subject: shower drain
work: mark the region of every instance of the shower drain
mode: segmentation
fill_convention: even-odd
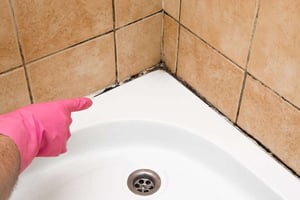
[[[127,184],[129,188],[134,194],[146,196],[146,195],[150,195],[154,193],[159,189],[161,184],[161,180],[158,174],[151,170],[147,169],[140,169],[131,173],[128,178]]]

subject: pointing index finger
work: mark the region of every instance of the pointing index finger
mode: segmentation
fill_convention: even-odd
[[[77,97],[79,98],[75,98],[64,100],[61,103],[71,112],[79,111],[84,110],[90,107],[93,103],[91,99],[90,98],[82,97]]]

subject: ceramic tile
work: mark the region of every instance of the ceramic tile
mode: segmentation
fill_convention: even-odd
[[[38,102],[73,97],[87,95],[114,83],[115,81],[114,42],[112,33],[101,37],[82,44],[75,47],[54,55],[30,64],[27,66],[34,102]]]
[[[162,9],[162,4],[161,0],[115,0],[116,26],[119,27],[127,24],[147,16],[152,14]]]
[[[163,6],[165,11],[173,17],[178,20],[179,18],[180,2],[180,0],[163,0]]]
[[[113,25],[112,8],[112,0],[92,0],[88,1],[82,0],[74,0],[68,1],[54,0],[50,1],[44,0],[12,0],[14,4],[16,16],[20,37],[22,44],[26,61],[38,58],[49,54],[67,47],[92,37],[99,35],[112,29]]]
[[[16,34],[14,26],[13,17],[10,10],[9,1],[7,0],[4,0],[0,1],[0,22],[1,26],[0,33],[0,72],[2,72],[8,70],[13,67],[15,67],[21,65],[21,58],[20,56],[18,47]]]
[[[175,73],[176,67],[177,52],[178,34],[178,23],[170,17],[166,15],[164,17],[164,25],[163,44],[163,59],[165,62],[168,68],[174,73]]]
[[[160,13],[154,16],[150,17],[126,27],[121,29],[116,32],[117,50],[117,60],[118,64],[119,80],[123,80],[144,70],[160,62],[161,38],[162,14]]]
[[[30,99],[27,86],[24,69],[23,67],[17,69],[0,75],[0,86],[1,84],[0,91],[0,114],[3,113],[11,111],[17,108],[25,105],[30,104]]]
[[[248,76],[245,89],[238,121],[239,126],[240,126],[267,147],[285,163],[300,174],[300,136],[299,132],[300,128],[300,112],[286,102],[281,98],[265,87],[259,82]]]
[[[235,62],[241,66],[245,67],[250,44],[251,34],[256,13],[256,1],[253,0],[249,1],[231,0],[233,1],[205,0],[200,1],[198,0],[182,0],[181,22],[195,33]]]
[[[178,71],[177,75],[184,80],[197,91],[200,95],[204,97],[232,120],[235,120],[240,93],[243,79],[243,71],[230,62],[222,56],[217,53],[193,35],[183,28],[181,30],[181,38],[179,46]]]
[[[300,50],[300,34],[299,36],[300,28],[299,24],[300,14],[300,5],[297,1],[287,0],[273,0],[269,1],[263,0],[261,3],[259,16],[253,44],[252,53],[248,70],[252,74],[267,85],[296,105],[300,108],[300,56],[299,58]]]

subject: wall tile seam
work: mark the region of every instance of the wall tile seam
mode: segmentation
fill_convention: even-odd
[[[162,61],[164,57],[164,16],[165,10],[162,10],[162,16],[161,31],[161,39],[160,54],[160,60]],[[164,1],[161,2],[164,3]]]
[[[116,15],[115,0],[112,0],[112,10],[113,14],[112,12],[113,24],[113,32],[114,48],[114,52],[115,56],[114,54],[115,66],[115,84],[118,84],[119,82],[119,78],[118,76],[119,72],[118,67],[117,52],[116,35]]]
[[[23,64],[19,65],[18,65],[10,68],[10,69],[0,72],[0,77],[2,75],[6,75],[4,74],[9,73],[23,67]]]
[[[281,100],[287,103],[292,107],[298,111],[300,111],[300,107],[299,107],[289,100],[285,97],[281,95],[272,88],[266,84],[262,81],[260,80],[252,74],[250,72],[246,72],[247,76],[249,76],[255,80],[256,81],[257,81],[263,86],[269,90],[274,94],[279,97],[280,97]]]
[[[19,53],[21,58],[22,66],[24,70],[25,77],[27,90],[28,92],[29,98],[32,105],[33,102],[33,97],[31,89],[31,87],[28,75],[27,69],[23,52],[23,50],[20,38],[19,33],[18,25],[17,25],[15,13],[14,8],[12,1],[13,0],[8,0],[11,14],[12,14],[13,21],[13,25],[16,33],[16,37]]]
[[[140,18],[124,25],[120,26],[121,27],[116,27],[116,31],[120,30],[121,29],[136,23],[151,17],[155,15],[163,12],[163,9],[160,10],[153,13]]]
[[[177,76],[178,67],[178,63],[179,51],[180,45],[179,47],[180,42],[181,26],[181,16],[182,0],[179,1],[179,7],[178,20],[179,24],[178,22],[177,37],[176,52],[176,58],[175,69],[175,73]]]
[[[94,40],[103,36],[105,36],[111,33],[113,33],[113,30],[111,30],[109,31],[96,36],[89,38],[85,40],[83,40],[75,44],[70,45],[64,48],[60,49],[56,51],[54,51],[46,55],[36,58],[25,63],[27,65],[31,64],[36,62],[47,58],[58,54],[60,53],[76,47],[86,43],[90,41]]]
[[[161,41],[161,62],[165,62],[163,61],[165,57],[165,50],[164,52],[165,46],[165,42],[164,38],[165,34],[165,29],[164,31],[165,23],[164,17],[165,15],[165,11],[163,11],[162,16],[162,33],[161,38],[162,36]]]
[[[236,112],[236,116],[235,123],[237,123],[239,117],[241,105],[242,103],[244,91],[246,83],[248,67],[249,64],[252,51],[253,41],[254,41],[254,37],[256,30],[258,20],[260,8],[260,0],[257,0],[255,12],[255,16],[252,28],[250,42],[248,50],[247,58],[246,63],[243,80],[241,89],[240,94],[237,111]]]

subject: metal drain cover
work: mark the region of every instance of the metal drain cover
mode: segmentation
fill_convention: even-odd
[[[161,180],[158,174],[151,170],[147,169],[140,169],[131,173],[128,178],[127,183],[128,187],[134,194],[146,196],[146,195],[150,195],[154,193],[159,189],[161,184]]]

